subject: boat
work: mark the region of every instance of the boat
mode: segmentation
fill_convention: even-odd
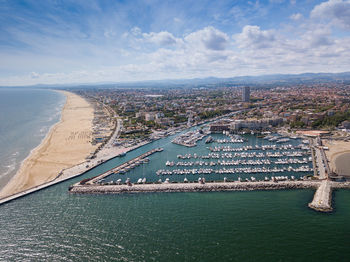
[[[205,143],[209,143],[213,142],[213,139],[210,135],[205,141]]]

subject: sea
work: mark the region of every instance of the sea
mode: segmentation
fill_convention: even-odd
[[[172,136],[151,143],[129,152],[123,157],[116,157],[89,171],[80,177],[67,181],[10,202],[0,206],[0,261],[318,261],[349,261],[350,251],[348,247],[350,242],[350,190],[337,190],[333,192],[334,211],[330,213],[319,213],[308,208],[307,204],[312,201],[314,190],[308,189],[302,190],[232,192],[155,193],[138,194],[82,195],[71,194],[67,191],[69,186],[83,179],[97,175],[110,169],[156,147],[164,148],[163,152],[152,155],[149,162],[124,175],[123,180],[128,176],[134,180],[140,177],[146,177],[150,180],[160,178],[154,173],[159,169],[166,168],[165,163],[168,159],[177,162],[177,155],[191,153],[202,150],[201,154],[208,154],[207,145],[199,143],[198,147],[188,148],[171,143]],[[247,135],[247,144],[268,143]],[[55,97],[50,105],[56,102],[59,107],[60,97]],[[174,180],[181,180],[184,176],[168,176]],[[40,98],[37,103],[47,103]],[[20,127],[22,131],[26,134],[26,128]],[[34,89],[35,97],[39,95]]]
[[[0,179],[0,191],[9,180],[13,177],[23,161],[30,153],[33,149],[39,145],[53,125],[59,121],[62,109],[65,102],[65,96],[61,93],[45,89],[13,88],[0,88]]]

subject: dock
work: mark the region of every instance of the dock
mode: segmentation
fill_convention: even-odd
[[[90,184],[88,185],[94,184],[100,180],[104,179],[104,178],[113,174],[116,173],[124,172],[129,170],[136,166],[136,165],[145,159],[149,156],[157,152],[160,152],[164,150],[161,148],[155,148],[145,153],[126,162],[114,168],[109,170],[106,172],[92,178],[81,181],[80,183],[85,184]]]

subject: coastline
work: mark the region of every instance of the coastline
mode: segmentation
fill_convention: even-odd
[[[340,159],[338,158],[344,155],[350,154],[350,142],[341,141],[337,141],[325,140],[325,146],[329,148],[330,149],[325,151],[325,152],[330,165],[330,169],[337,174],[337,170],[342,169],[344,165],[345,167],[346,165],[346,159]]]
[[[341,176],[343,176],[349,178],[350,176],[350,151],[339,154],[335,158],[336,173]]]
[[[66,101],[61,113],[60,120],[52,126],[45,137],[37,147],[31,150],[30,154],[23,160],[18,170],[14,176],[3,188],[0,192],[0,198],[15,194],[19,192],[24,191],[55,179],[62,169],[66,169],[84,161],[87,156],[97,147],[92,146],[90,142],[92,126],[93,114],[93,108],[86,100],[79,96],[69,92],[59,90],[55,92],[60,92],[66,96]]]

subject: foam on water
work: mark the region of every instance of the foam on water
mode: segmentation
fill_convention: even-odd
[[[0,189],[13,177],[23,161],[30,153],[33,149],[39,145],[53,125],[59,121],[62,109],[65,102],[65,98],[63,94],[49,90],[43,90],[23,88],[0,88],[0,121],[2,124],[0,127]]]

